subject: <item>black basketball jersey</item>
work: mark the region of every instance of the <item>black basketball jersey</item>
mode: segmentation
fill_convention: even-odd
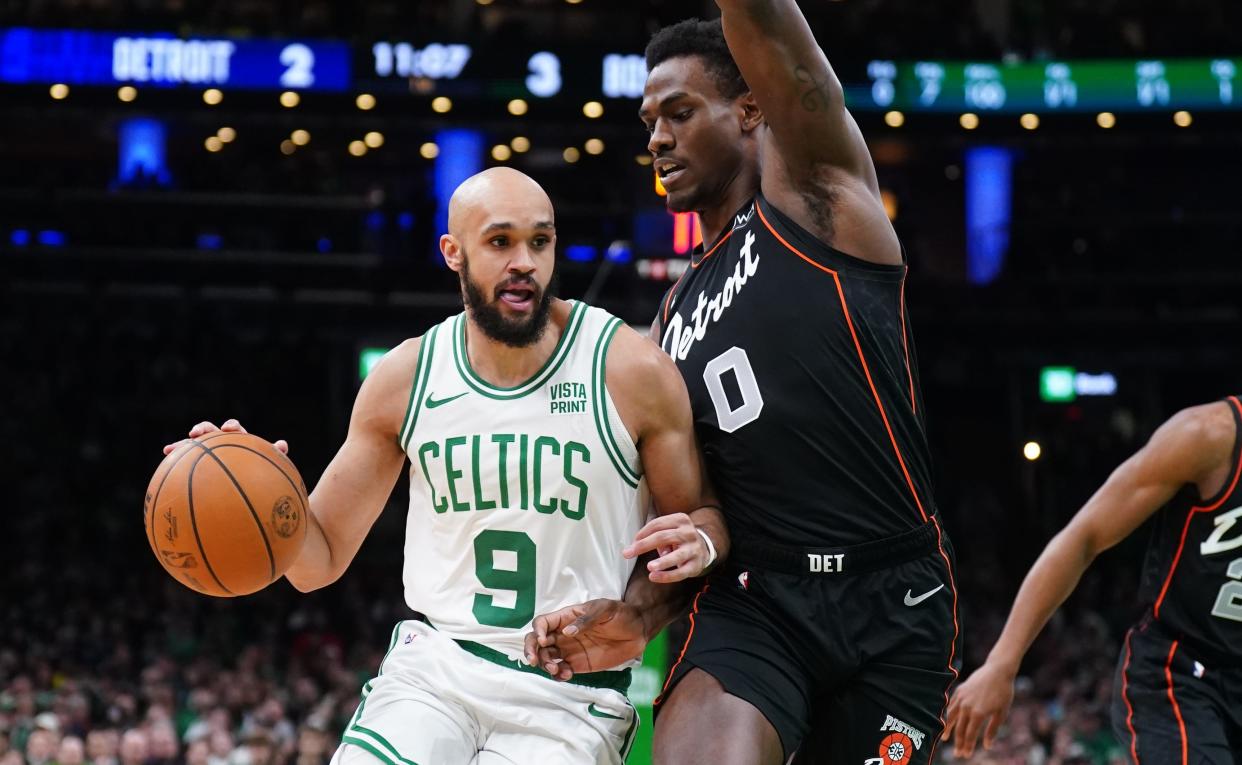
[[[927,522],[934,512],[928,454],[913,344],[904,304],[905,266],[874,265],[831,248],[792,221],[759,194],[736,213],[733,226],[708,249],[697,248],[686,272],[665,297],[659,318],[662,348],[673,357],[685,379],[709,471],[735,539],[751,535],[765,542],[797,546],[851,545],[896,535]]]
[[[1185,486],[1171,501],[1158,511],[1144,566],[1143,587],[1144,602],[1150,605],[1150,615],[1170,632],[1217,661],[1242,664],[1242,481],[1242,403],[1237,396],[1228,398],[1238,432],[1231,458],[1231,470],[1221,491],[1214,497],[1202,499],[1193,484]]]

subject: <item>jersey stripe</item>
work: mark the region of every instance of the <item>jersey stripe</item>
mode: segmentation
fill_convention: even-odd
[[[807,256],[793,246],[775,230],[763,213],[761,206],[757,204],[755,208],[764,224],[775,238],[787,249],[812,266],[832,276],[837,290],[842,311],[852,338],[865,376],[880,414],[894,451],[909,489],[919,511],[923,523],[927,523],[929,519],[907,468],[905,461],[890,424],[884,407],[874,383],[864,354],[861,347],[848,307],[839,275],[836,271],[823,266]]]
[[[1174,694],[1173,681],[1171,670],[1171,665],[1178,646],[1178,640],[1173,640],[1165,665],[1165,675],[1168,685],[1168,694],[1179,728],[1181,740],[1181,765],[1187,765],[1188,759],[1188,744],[1185,724],[1177,701]]]
[[[421,405],[434,353],[435,340],[441,325],[436,325],[425,334],[420,346],[406,419],[399,435],[399,443],[403,451],[408,451],[408,446]]]
[[[905,315],[905,304],[904,293],[906,281],[905,275],[902,277],[899,301],[899,321],[901,326],[902,336],[902,342],[910,393],[910,404],[913,412],[917,415],[917,401],[914,388],[913,375],[909,353]]]
[[[458,315],[453,341],[454,360],[461,378],[475,391],[487,397],[500,400],[520,398],[537,389],[553,376],[569,353],[585,317],[585,304],[579,301],[572,301],[569,319],[555,349],[543,366],[528,380],[516,386],[506,388],[494,386],[479,377],[470,366],[465,344],[465,335],[467,319],[465,313]]]
[[[1211,512],[1219,508],[1233,493],[1242,475],[1242,458],[1234,466],[1232,481],[1228,487],[1213,504],[1201,507],[1197,506],[1192,507],[1188,510],[1178,547],[1159,595],[1156,600],[1153,607],[1153,615],[1158,619],[1161,606],[1169,588],[1183,551],[1191,522],[1195,514],[1201,512]],[[1227,400],[1242,415],[1242,406],[1237,397],[1231,397]],[[1234,438],[1242,440],[1242,432]]]
[[[950,647],[949,657],[947,665],[952,675],[950,682],[946,685],[944,693],[944,703],[939,716],[942,732],[945,725],[944,714],[949,702],[949,690],[959,677],[959,673],[954,664],[956,656],[956,644],[960,631],[958,617],[958,594],[953,573],[953,568],[943,546],[943,534],[937,516],[932,516],[931,521],[935,524],[939,554],[945,562],[953,598],[952,610],[954,627],[954,633]],[[934,762],[935,749],[939,742],[938,737],[930,749],[928,762]]]
[[[620,319],[614,318],[607,323],[597,342],[593,358],[591,379],[592,387],[591,397],[594,420],[606,453],[623,480],[632,487],[636,488],[641,477],[637,471],[628,464],[612,430],[607,408],[606,394],[606,363],[607,353],[610,343],[621,323]]]
[[[662,326],[667,323],[671,307],[678,288],[689,271],[683,271],[668,292],[663,308],[663,313]],[[707,251],[696,263],[692,255],[690,259],[690,263],[691,269],[696,269],[721,247],[732,236],[733,230],[729,230],[709,251]]]
[[[1133,708],[1128,696],[1128,671],[1132,653],[1131,642],[1133,627],[1126,633],[1125,647],[1126,651],[1122,669],[1122,697],[1127,710],[1126,724],[1131,736],[1130,752],[1134,763],[1138,765],[1139,761],[1137,750],[1137,735],[1133,725]]]
[[[709,588],[711,584],[705,584],[703,588],[695,597],[689,617],[689,631],[677,660],[670,669],[668,675],[659,695],[653,702],[653,706],[658,705],[662,702],[664,694],[666,693],[678,667],[684,658],[694,633],[696,624],[695,617],[698,612],[699,600],[702,596]]]

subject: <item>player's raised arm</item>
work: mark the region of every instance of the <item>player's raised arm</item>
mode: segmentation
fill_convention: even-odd
[[[878,198],[879,190],[870,154],[859,129],[845,108],[843,88],[795,0],[716,0],[722,14],[723,31],[730,50],[774,137],[774,147],[795,186],[825,166],[837,167],[864,181],[868,189]]]
[[[346,439],[310,495],[310,522],[303,552],[285,577],[298,589],[305,592],[331,584],[343,574],[388,500],[405,460],[398,438],[408,401],[420,340],[410,340],[390,352],[375,366],[362,385],[355,402]]]
[[[1024,654],[1053,613],[1070,595],[1088,566],[1100,553],[1116,545],[1164,505],[1186,484],[1205,484],[1232,449],[1234,438],[1231,415],[1218,416],[1223,405],[1219,403],[1183,410],[1161,426],[1143,448],[1118,467],[1062,531],[1053,538],[1033,566],[1021,586],[1003,631],[983,666],[958,688],[949,704],[944,738],[955,740],[956,755],[969,758],[980,733],[984,734],[984,745],[989,748],[1012,703],[1014,681]]]

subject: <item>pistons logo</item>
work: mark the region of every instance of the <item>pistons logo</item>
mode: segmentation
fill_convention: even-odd
[[[878,754],[884,765],[905,765],[910,761],[915,749],[913,742],[908,736],[899,732],[893,732],[883,739],[879,747]]]

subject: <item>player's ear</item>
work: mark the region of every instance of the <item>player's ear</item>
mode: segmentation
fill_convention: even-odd
[[[764,122],[764,117],[751,92],[748,91],[735,100],[735,104],[739,111],[740,125],[743,132],[751,132]]]
[[[455,272],[460,272],[461,268],[462,251],[455,237],[450,234],[443,234],[440,239],[439,244],[442,255],[448,267]]]

